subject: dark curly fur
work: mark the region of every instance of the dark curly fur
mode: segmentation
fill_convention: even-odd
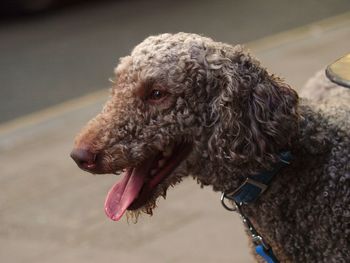
[[[294,157],[290,166],[280,171],[267,192],[254,204],[244,207],[245,212],[260,232],[272,246],[277,257],[282,262],[347,262],[350,258],[349,249],[350,195],[349,186],[350,178],[349,163],[350,127],[348,103],[323,107],[304,100],[299,101],[297,93],[280,79],[269,73],[253,58],[239,46],[235,47],[193,34],[177,33],[149,37],[135,48],[130,56],[124,57],[117,68],[115,82],[110,98],[99,115],[89,122],[76,139],[75,147],[88,149],[99,154],[99,173],[112,173],[128,167],[135,167],[151,156],[165,149],[169,144],[184,143],[191,146],[191,152],[173,173],[159,184],[151,200],[143,207],[144,211],[151,213],[157,197],[164,194],[168,187],[180,181],[182,177],[192,175],[201,185],[211,185],[215,191],[233,191],[245,177],[270,167],[281,151],[290,150]],[[160,100],[151,100],[149,94],[155,89],[160,90],[165,94]]]

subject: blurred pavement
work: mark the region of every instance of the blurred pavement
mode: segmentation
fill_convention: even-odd
[[[213,2],[209,0],[126,0],[103,0],[87,1],[82,0],[80,4],[51,12],[40,16],[30,17],[17,21],[0,21],[0,123],[84,94],[104,88],[109,85],[108,80],[119,57],[128,54],[133,47],[147,36],[167,32],[194,32],[210,36],[220,41],[232,43],[242,43],[300,26],[328,17],[343,13],[350,10],[350,0],[288,0],[242,1],[222,0]]]
[[[128,224],[124,219],[118,223],[110,221],[103,213],[103,203],[108,190],[117,179],[113,176],[91,176],[79,170],[69,158],[69,154],[74,136],[85,122],[99,111],[106,98],[106,91],[101,91],[13,121],[0,126],[0,159],[1,167],[0,186],[0,262],[32,263],[43,262],[56,263],[122,262],[134,263],[145,262],[199,262],[203,263],[216,262],[254,262],[249,254],[246,237],[238,216],[228,212],[222,208],[219,200],[220,194],[212,192],[210,188],[200,189],[193,180],[188,180],[168,192],[167,201],[161,199],[153,217],[142,216],[137,224]],[[246,44],[270,71],[283,76],[298,89],[316,71],[349,51],[350,35],[350,13],[345,14]]]

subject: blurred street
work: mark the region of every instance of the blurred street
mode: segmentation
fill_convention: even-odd
[[[74,136],[86,122],[100,110],[107,97],[108,78],[111,76],[118,57],[129,53],[132,47],[148,35],[163,32],[189,31],[208,35],[217,40],[233,43],[245,43],[270,71],[282,76],[298,91],[314,73],[349,51],[350,35],[349,1],[325,1],[291,2],[273,1],[256,2],[248,1],[228,1],[212,6],[209,1],[202,2],[196,1],[135,1],[118,1],[72,8],[25,22],[11,22],[0,27],[0,70],[1,88],[0,105],[1,121],[8,120],[0,126],[0,263],[91,263],[95,262],[162,263],[199,262],[203,263],[222,262],[254,263],[248,248],[248,241],[238,216],[223,209],[220,203],[220,193],[215,193],[209,188],[201,189],[194,181],[189,179],[168,192],[167,200],[161,200],[153,216],[142,216],[137,224],[127,223],[125,218],[119,222],[112,222],[104,215],[103,204],[108,190],[118,178],[110,175],[92,176],[78,169],[69,156]],[[260,13],[252,15],[249,10]]]
[[[0,123],[58,103],[109,86],[108,79],[112,74],[119,57],[128,54],[133,47],[149,35],[167,32],[193,32],[209,36],[217,40],[234,44],[247,42],[345,12],[350,10],[350,2],[346,0],[326,0],[292,1],[282,0],[254,1],[237,1],[223,0],[214,2],[194,0],[190,1],[156,0],[149,1],[133,0],[125,1],[116,0],[112,1],[93,1],[85,2],[40,15],[16,20],[3,21],[0,25],[0,88],[1,92],[0,103]]]

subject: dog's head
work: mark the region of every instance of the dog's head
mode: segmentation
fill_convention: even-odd
[[[255,167],[267,160],[273,160],[277,151],[287,145],[295,128],[297,116],[296,112],[297,96],[294,91],[272,76],[238,46],[234,47],[193,34],[177,33],[150,37],[134,48],[130,56],[122,58],[115,72],[115,79],[110,98],[99,115],[90,121],[76,138],[74,150],[71,155],[81,168],[92,173],[117,173],[123,171],[123,177],[120,182],[113,186],[106,199],[105,208],[107,215],[114,220],[119,220],[126,210],[152,212],[157,197],[165,194],[168,187],[180,181],[184,176],[191,174],[196,177],[204,184],[223,185],[230,186],[225,175],[235,169],[231,167]]]

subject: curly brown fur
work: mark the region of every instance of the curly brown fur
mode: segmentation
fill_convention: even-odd
[[[116,70],[115,84],[110,98],[99,115],[89,122],[76,139],[75,147],[88,149],[99,154],[99,173],[113,173],[124,168],[137,166],[149,157],[165,150],[169,144],[184,143],[191,146],[191,152],[175,171],[158,185],[144,210],[151,214],[158,196],[164,194],[168,187],[177,183],[185,176],[192,175],[201,185],[211,185],[215,191],[233,191],[245,177],[270,167],[281,151],[288,150],[295,156],[290,166],[279,172],[268,191],[254,204],[244,207],[246,213],[273,248],[278,259],[282,262],[345,262],[350,258],[348,242],[349,238],[350,200],[349,184],[350,180],[349,161],[350,130],[348,105],[323,108],[306,101],[299,102],[297,93],[276,76],[270,74],[240,46],[230,46],[195,34],[177,33],[149,37],[136,47],[129,56],[122,58]],[[160,100],[150,100],[149,93],[161,89],[163,96]]]

